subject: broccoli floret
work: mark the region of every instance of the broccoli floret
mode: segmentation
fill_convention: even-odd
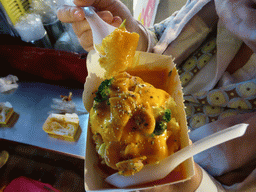
[[[99,87],[97,92],[96,93],[96,97],[94,99],[95,101],[100,102],[108,100],[110,92],[110,88],[112,84],[113,78],[109,79],[107,79],[102,82]]]
[[[164,113],[164,116],[162,117],[163,121],[169,122],[171,119],[171,110],[170,109],[166,109]]]
[[[155,129],[153,133],[155,135],[159,135],[163,134],[163,133],[167,128],[167,122],[161,121],[157,122],[156,123]]]
[[[163,116],[161,117],[159,121],[156,122],[155,130],[154,130],[153,134],[155,135],[159,135],[163,134],[163,133],[167,128],[167,124],[171,119],[171,111],[170,109],[166,109]]]

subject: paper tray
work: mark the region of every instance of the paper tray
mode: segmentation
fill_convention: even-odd
[[[88,127],[86,144],[85,167],[85,191],[132,191],[142,189],[146,189],[163,185],[168,185],[176,183],[183,182],[189,179],[194,175],[193,158],[188,159],[184,162],[175,170],[165,178],[161,180],[154,182],[138,186],[134,186],[130,188],[126,189],[119,189],[106,183],[104,179],[104,174],[99,168],[97,162],[99,162],[98,154],[96,152],[92,137],[92,134]],[[183,97],[182,89],[177,70],[176,69],[172,57],[142,52],[137,52],[135,65],[133,69],[127,70],[127,72],[136,73],[136,69],[146,66],[150,69],[161,68],[167,68],[169,72],[167,81],[165,85],[161,84],[162,77],[160,73],[158,79],[147,79],[147,82],[152,80],[151,84],[158,88],[161,88],[167,91],[173,97],[177,104],[179,116],[178,121],[181,127],[181,149],[189,145],[188,131],[185,112],[184,108]],[[99,56],[95,51],[91,51],[88,55],[87,59],[87,63],[88,75],[84,88],[84,92],[83,99],[85,106],[88,111],[92,106],[93,97],[91,93],[95,91],[98,87],[104,78],[104,70],[100,67],[98,62]],[[145,82],[143,75],[135,74],[141,77]]]

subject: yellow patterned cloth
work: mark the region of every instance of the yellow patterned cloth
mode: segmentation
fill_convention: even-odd
[[[205,43],[204,43],[200,49],[194,53],[186,60],[181,65],[179,69],[180,79],[181,77],[181,82],[183,87],[187,85],[194,76],[211,60],[212,56],[216,54],[216,39],[215,37],[210,39]]]
[[[193,130],[204,125],[221,119],[239,114],[244,113],[255,111],[256,107],[256,79],[251,80],[226,86],[210,90],[210,91],[196,93],[194,94],[184,95],[188,124],[190,129]],[[216,38],[211,38],[204,43],[201,47],[179,66],[179,72],[183,88],[187,85],[204,66],[208,64],[214,54],[216,54]]]
[[[256,107],[256,79],[252,79],[254,80],[246,81],[241,83],[233,84],[216,89],[211,90],[206,92],[202,92],[194,94],[184,96],[186,108],[187,117],[189,126],[192,130],[211,122],[239,114],[251,112],[255,111]]]

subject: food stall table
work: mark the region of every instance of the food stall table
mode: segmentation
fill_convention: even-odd
[[[12,93],[0,94],[0,102],[10,102],[13,107],[17,121],[11,126],[0,126],[0,139],[3,139],[26,144],[58,152],[78,158],[83,159],[85,158],[85,137],[87,132],[88,116],[82,102],[82,98],[83,88],[72,88],[40,82],[31,82],[21,81],[17,90]],[[53,98],[60,98],[60,95],[67,95],[72,91],[72,99],[75,104],[82,112],[78,114],[79,116],[79,123],[81,130],[81,134],[78,140],[74,142],[71,142],[50,137],[42,128],[45,121],[49,115],[49,111],[53,111],[51,107]]]

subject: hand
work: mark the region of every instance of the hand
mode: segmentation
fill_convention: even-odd
[[[93,43],[92,32],[89,25],[84,16],[84,11],[79,7],[89,6],[93,6],[96,10],[97,14],[106,22],[116,27],[120,26],[123,20],[126,19],[126,29],[131,32],[136,32],[140,34],[140,41],[139,45],[147,45],[147,40],[138,26],[138,24],[131,14],[128,8],[124,4],[117,0],[74,0],[74,4],[77,6],[68,6],[66,5],[59,9],[57,14],[60,21],[67,23],[72,23],[73,29],[79,40],[83,48],[87,51],[93,50]],[[143,46],[140,46],[139,50],[144,50],[147,48],[140,48]]]
[[[71,6],[66,6],[66,5],[59,9],[57,14],[60,21],[67,23],[72,23],[72,25],[73,29],[81,44],[84,49],[88,52],[93,49],[93,45],[92,32],[90,28],[89,24],[85,19],[83,10],[79,7]],[[96,13],[104,20],[104,21],[116,27],[117,27],[122,23],[122,19],[118,16],[113,16],[113,14],[109,11],[103,10]],[[74,1],[74,4],[75,2],[77,6],[89,6],[91,5],[83,1]]]

